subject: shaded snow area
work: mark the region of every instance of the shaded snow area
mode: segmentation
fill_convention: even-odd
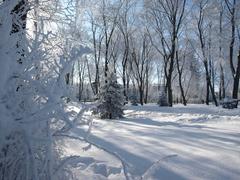
[[[155,179],[174,180],[188,179],[193,180],[197,179],[222,180],[230,179],[239,180],[240,176],[240,109],[228,110],[211,106],[202,105],[176,106],[172,108],[164,107],[159,107],[156,105],[147,105],[142,107],[138,106],[135,107],[131,106],[125,106],[125,118],[114,120],[101,120],[91,116],[89,112],[85,114],[84,118],[89,119],[93,119],[93,124],[91,130],[91,134],[86,138],[89,143],[85,143],[81,138],[85,130],[80,126],[75,127],[63,143],[64,149],[63,156],[69,156],[78,157],[72,159],[70,169],[74,174],[74,179],[84,180],[87,179],[144,179],[151,180]]]

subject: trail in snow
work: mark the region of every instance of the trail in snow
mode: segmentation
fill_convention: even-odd
[[[90,142],[103,149],[107,152],[102,151],[97,148],[92,148],[88,151],[82,153],[80,144],[76,142],[66,142],[66,151],[72,155],[93,156],[97,159],[104,161],[105,169],[110,167],[121,168],[120,158],[126,165],[126,170],[131,178],[136,179],[238,179],[240,176],[240,109],[228,110],[202,105],[190,105],[187,107],[179,106],[172,108],[161,108],[154,105],[141,106],[137,107],[127,106],[125,113],[125,118],[117,120],[104,120],[94,119],[92,132],[88,139]],[[97,172],[90,168],[96,179],[125,179],[123,169],[118,173],[107,173]],[[75,127],[72,131],[72,135],[79,136],[83,133],[81,127]],[[85,118],[92,118],[88,113]],[[88,173],[88,177],[93,176]],[[108,152],[112,153],[109,156]]]

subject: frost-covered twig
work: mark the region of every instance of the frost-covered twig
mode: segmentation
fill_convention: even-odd
[[[152,173],[153,173],[154,170],[158,167],[159,167],[159,165],[162,161],[170,158],[178,156],[175,154],[171,154],[173,155],[169,155],[162,158],[155,162],[145,171],[141,177],[141,180],[144,180],[146,177],[148,175]]]
[[[54,172],[53,171],[53,176],[57,175],[60,170],[63,168],[61,167],[65,167],[64,166],[68,161],[81,157],[79,156],[70,156],[68,157],[63,160],[62,161],[56,168]]]
[[[134,179],[130,176],[132,175],[128,173],[127,168],[128,165],[127,165],[120,155],[115,152],[113,152],[109,150],[108,149],[101,146],[95,143],[90,141],[91,140],[85,139],[85,141],[92,145],[93,145],[98,148],[112,155],[121,161],[121,162],[123,169],[126,180],[129,180]]]

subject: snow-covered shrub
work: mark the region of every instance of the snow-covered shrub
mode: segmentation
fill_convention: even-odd
[[[53,56],[55,48],[53,41],[49,43],[54,37],[54,41],[56,36],[50,32],[45,32],[40,28],[34,37],[27,34],[26,30],[19,27],[18,32],[12,33],[13,14],[12,11],[20,1],[16,0],[11,0],[0,3],[0,32],[1,36],[0,47],[0,179],[9,180],[17,179],[18,180],[28,180],[32,179],[36,180],[55,179],[59,179],[59,172],[62,174],[61,179],[64,179],[64,174],[60,171],[63,163],[60,157],[61,148],[60,150],[56,141],[73,126],[74,120],[70,121],[69,114],[66,113],[66,104],[62,98],[67,96],[65,89],[64,73],[68,70],[72,62],[85,53],[85,49],[82,47],[74,49],[70,52],[67,60],[62,58],[64,56]],[[21,21],[16,13],[14,17],[16,21]],[[62,53],[58,50],[58,54]],[[22,7],[23,12],[25,7]]]
[[[118,84],[116,75],[113,73],[111,73],[107,79],[106,83],[101,87],[99,95],[99,103],[97,106],[95,110],[95,113],[98,113],[102,119],[108,119],[121,118],[123,115],[123,110],[124,102],[125,98],[124,98],[122,86],[119,84]]]
[[[160,92],[159,100],[158,101],[158,105],[161,106],[168,106],[167,95],[165,91],[164,90]]]

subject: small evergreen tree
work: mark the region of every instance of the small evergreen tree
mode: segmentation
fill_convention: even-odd
[[[106,83],[101,87],[99,95],[99,104],[97,107],[97,112],[100,116],[100,118],[105,119],[121,118],[123,115],[124,98],[123,91],[121,85],[117,83],[117,78],[115,74],[113,73],[111,73],[107,79]]]
[[[165,91],[163,89],[160,93],[158,104],[160,106],[169,106],[167,99],[167,95]]]
[[[131,105],[136,106],[138,106],[138,99],[136,94],[134,94],[130,97]]]

